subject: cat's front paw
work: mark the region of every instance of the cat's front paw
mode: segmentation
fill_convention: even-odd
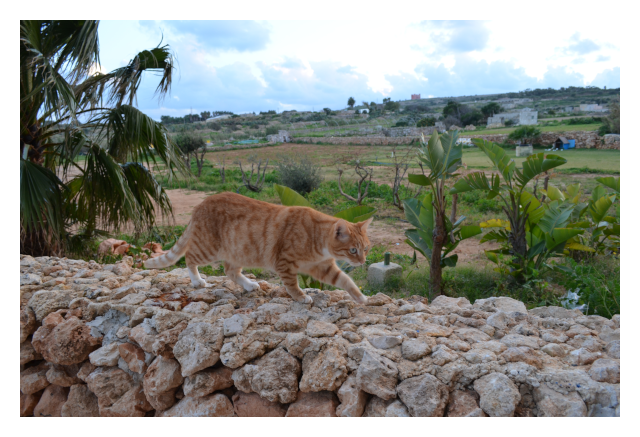
[[[196,288],[204,288],[211,285],[206,283],[206,281],[202,279],[201,279],[194,281],[193,279],[192,282],[192,286]]]
[[[311,304],[313,303],[313,299],[309,296],[307,295],[303,295],[299,300],[298,298],[298,302],[306,304]]]
[[[366,296],[362,295],[354,297],[354,301],[358,304],[366,305],[368,303],[368,299]]]
[[[260,288],[260,286],[257,282],[251,281],[247,281],[243,286],[244,289],[249,292],[254,291]]]

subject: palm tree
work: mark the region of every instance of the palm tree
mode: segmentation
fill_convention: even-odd
[[[60,254],[66,249],[75,249],[99,235],[104,235],[126,223],[132,223],[137,231],[154,226],[156,207],[162,215],[173,214],[169,198],[150,172],[152,163],[162,164],[167,170],[169,177],[186,172],[186,168],[162,124],[154,121],[132,105],[144,72],[156,72],[160,77],[156,92],[161,99],[170,89],[175,59],[167,45],[140,52],[125,66],[106,74],[94,72],[99,66],[98,21],[43,21],[21,20],[20,27],[20,218],[21,252],[36,255]]]

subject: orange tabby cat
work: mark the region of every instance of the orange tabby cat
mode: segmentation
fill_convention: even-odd
[[[355,266],[363,265],[370,245],[366,231],[373,218],[354,224],[322,213],[307,207],[289,207],[267,203],[228,192],[210,196],[194,209],[191,221],[184,233],[170,251],[163,256],[147,260],[144,266],[148,268],[161,268],[175,264],[184,254],[193,286],[210,287],[200,276],[197,267],[223,260],[227,276],[248,291],[256,290],[260,285],[241,274],[242,267],[259,267],[274,271],[279,275],[291,297],[300,302],[311,303],[312,299],[299,288],[296,273],[305,273],[322,282],[346,290],[357,303],[366,303],[367,299],[348,275],[337,267],[335,259],[344,260]]]

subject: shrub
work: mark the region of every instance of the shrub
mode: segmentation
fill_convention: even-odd
[[[408,126],[408,122],[406,121],[398,121],[395,125],[395,127],[406,127]]]
[[[271,135],[278,134],[278,128],[274,126],[270,126],[266,128],[266,135]]]
[[[312,163],[308,158],[304,157],[297,160],[288,156],[279,158],[278,168],[280,184],[290,188],[299,193],[309,193],[318,188],[322,180],[321,171],[320,167]]]
[[[419,120],[416,125],[418,127],[423,127],[434,126],[436,121],[437,120],[433,117],[426,117]]]
[[[504,124],[506,125],[504,126],[512,126],[516,123],[512,120],[506,120]]]

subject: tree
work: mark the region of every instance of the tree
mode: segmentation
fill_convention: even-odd
[[[518,128],[509,134],[508,139],[512,140],[517,141],[521,144],[532,144],[534,140],[541,136],[541,130],[533,126],[526,125]]]
[[[462,125],[464,126],[472,124],[473,125],[477,125],[481,123],[484,117],[482,112],[476,109],[474,109],[462,115],[461,118]]]
[[[200,178],[204,162],[204,156],[206,152],[206,142],[202,137],[193,132],[182,132],[176,136],[175,141],[184,156],[186,166],[190,169],[190,162],[192,154],[195,157],[197,169],[197,176]]]
[[[485,118],[487,118],[493,116],[497,113],[503,112],[503,108],[497,103],[495,102],[491,102],[486,105],[484,105],[481,109],[481,111]]]
[[[211,118],[211,112],[209,111],[202,111],[200,114],[201,121],[205,121],[209,118]]]
[[[174,68],[174,58],[167,45],[140,52],[126,65],[106,74],[91,71],[99,62],[98,21],[47,21],[20,20],[20,252],[35,255],[62,254],[68,248],[79,249],[85,247],[88,241],[131,221],[137,231],[152,227],[156,222],[156,209],[165,214],[172,214],[171,201],[149,170],[158,161],[166,167],[169,177],[186,172],[177,147],[168,136],[164,125],[151,119],[132,105],[145,71],[157,72],[160,76],[156,91],[161,99],[170,89]],[[84,159],[78,160],[82,151]]]
[[[417,127],[423,127],[434,126],[436,121],[435,117],[427,117],[420,119],[416,124]]]
[[[324,111],[326,115],[330,115],[331,113],[331,109],[329,108],[323,108],[323,112]]]
[[[356,102],[354,98],[353,97],[349,97],[348,101],[348,105],[350,108],[354,108],[352,107],[354,106]]]
[[[611,102],[609,106],[610,110],[610,114],[602,120],[604,122],[599,133],[602,135],[611,133],[616,134],[620,134],[620,106],[619,97]]]
[[[393,111],[397,111],[400,109],[400,105],[399,102],[395,102],[387,101],[386,103],[385,101],[384,107],[386,110]]]
[[[449,101],[445,107],[443,109],[442,113],[444,117],[451,116],[453,116],[459,118],[461,114],[460,113],[460,109],[463,105],[459,103],[453,101]]]

